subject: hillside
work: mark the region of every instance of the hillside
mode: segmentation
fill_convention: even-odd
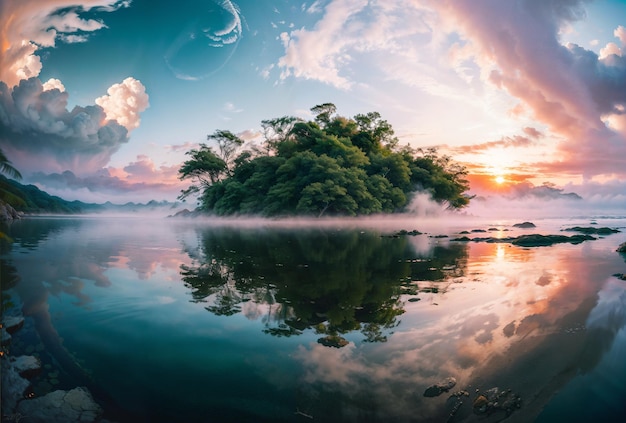
[[[165,201],[160,202],[153,200],[145,204],[131,202],[120,205],[109,202],[101,204],[91,203],[87,203],[80,201],[67,201],[57,196],[53,196],[33,185],[25,185],[13,180],[0,175],[0,201],[9,205],[18,212],[29,214],[75,214],[98,213],[112,212],[121,213],[131,213],[161,209],[169,212],[179,204]]]
[[[68,201],[56,196],[52,196],[33,185],[25,185],[0,175],[0,199],[11,205],[17,211],[29,214],[47,213],[62,214],[76,214],[103,211],[105,206],[90,203],[86,203],[79,201]]]

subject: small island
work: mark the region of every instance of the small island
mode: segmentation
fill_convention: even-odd
[[[452,209],[462,208],[469,203],[467,172],[465,168],[444,155],[438,155],[436,149],[414,149],[408,146],[400,146],[391,125],[376,112],[356,115],[353,119],[335,115],[336,107],[330,102],[311,108],[316,119],[307,122],[299,118],[287,116],[262,121],[264,141],[261,145],[244,145],[244,141],[228,130],[217,130],[207,138],[217,145],[217,151],[205,144],[187,153],[190,157],[179,170],[179,178],[192,180],[194,184],[180,195],[180,199],[199,194],[199,212],[220,216],[233,215],[255,215],[273,217],[300,215],[313,216],[351,216],[403,212],[416,192],[428,192],[433,200]]]

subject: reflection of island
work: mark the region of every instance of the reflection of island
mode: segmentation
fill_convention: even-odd
[[[265,319],[265,333],[277,336],[297,335],[308,328],[323,336],[319,343],[330,346],[344,346],[346,341],[339,335],[360,329],[367,342],[386,341],[385,331],[397,325],[397,317],[404,312],[401,295],[406,292],[417,294],[419,289],[412,281],[443,281],[451,271],[459,275],[465,262],[467,246],[433,247],[427,257],[418,256],[407,239],[382,237],[375,233],[352,230],[276,230],[270,231],[209,228],[200,232],[200,244],[198,252],[190,253],[195,260],[194,265],[181,267],[182,279],[191,290],[193,301],[209,303],[205,309],[217,315],[230,315],[242,312],[251,317]]]

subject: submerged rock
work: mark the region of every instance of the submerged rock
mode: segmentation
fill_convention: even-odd
[[[433,385],[429,386],[425,391],[423,395],[426,397],[435,397],[440,395],[445,392],[447,392],[455,386],[457,382],[454,377],[448,377],[442,381]]]
[[[395,233],[396,236],[407,236],[405,235],[411,236],[422,235],[422,232],[415,230],[408,231],[403,229]]]
[[[560,243],[567,243],[578,244],[587,240],[595,240],[596,238],[590,235],[585,235],[579,234],[570,236],[562,235],[550,235],[530,234],[528,235],[521,235],[517,237],[506,237],[502,238],[488,237],[481,237],[469,238],[465,236],[453,239],[450,241],[465,242],[469,242],[506,243],[510,243],[514,245],[525,247],[533,247],[548,246]]]
[[[533,234],[531,235],[523,235],[516,238],[510,242],[514,245],[529,247],[540,246],[548,246],[559,243],[568,243],[577,244],[587,240],[593,240],[597,239],[589,235],[573,235],[569,237],[564,235],[545,235]]]
[[[1,365],[1,379],[2,411],[4,415],[13,413],[18,402],[23,399],[26,392],[30,385],[29,381],[21,376],[18,371],[8,358],[3,358]]]
[[[24,416],[28,416],[28,422],[37,423],[66,423],[81,422],[89,423],[97,421],[101,416],[103,412],[102,408],[95,402],[90,392],[86,388],[78,387],[69,391],[57,390],[42,397],[21,401],[17,408],[17,412]]]
[[[608,227],[593,228],[595,227],[585,227],[575,226],[577,227],[567,228],[561,231],[577,232],[585,234],[609,235],[615,233],[621,232],[617,229],[613,229]]]
[[[41,363],[39,359],[34,356],[30,356],[24,355],[17,357],[9,357],[8,359],[20,376],[28,379],[33,377],[41,371]]]
[[[470,238],[466,236],[461,236],[463,237],[458,237],[451,240],[453,241],[464,242],[468,242],[472,240]]]
[[[625,242],[621,244],[620,244],[616,250],[618,252],[622,253],[626,253],[626,242]]]

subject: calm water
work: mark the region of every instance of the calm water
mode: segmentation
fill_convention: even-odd
[[[626,272],[625,256],[614,251],[626,238],[626,231],[577,245],[525,248],[497,243],[461,243],[435,237],[473,229],[499,228],[481,236],[508,236],[523,233],[559,233],[560,229],[575,225],[590,226],[590,219],[536,221],[536,230],[517,230],[508,221],[473,222],[365,221],[344,226],[322,221],[304,227],[266,222],[238,222],[226,225],[140,218],[36,218],[14,223],[7,231],[15,243],[1,255],[3,296],[11,301],[6,314],[21,308],[28,321],[11,346],[12,354],[38,354],[45,369],[34,381],[35,394],[87,385],[106,410],[106,417],[116,422],[243,422],[286,421],[357,422],[500,421],[505,415],[501,411],[486,417],[473,414],[471,403],[478,394],[494,387],[520,394],[523,405],[510,416],[510,421],[621,421],[626,412],[626,283],[611,275]],[[447,394],[432,398],[423,396],[426,387],[453,376],[458,384]],[[598,226],[626,228],[626,219],[596,219]],[[455,403],[449,393],[466,389],[469,394],[450,418]],[[416,236],[388,236],[398,229],[417,229],[428,233]]]

